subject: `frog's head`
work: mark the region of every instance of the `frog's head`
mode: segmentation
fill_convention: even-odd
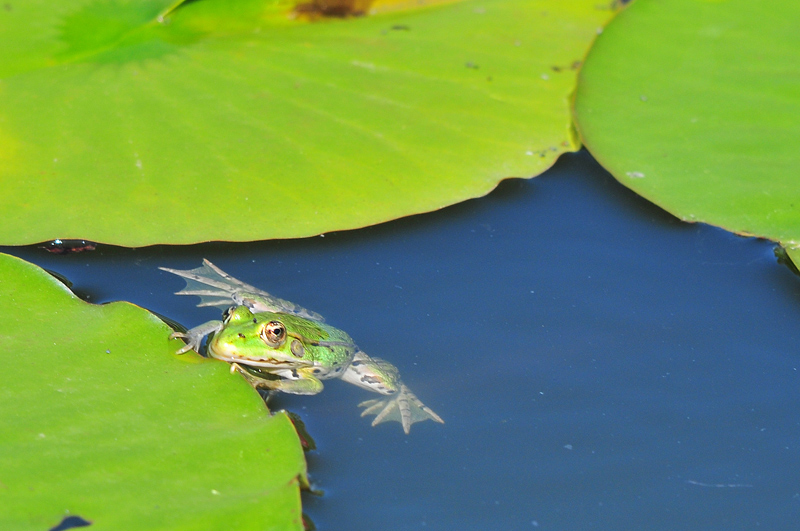
[[[292,317],[277,313],[263,313],[253,314],[246,306],[239,306],[230,309],[226,314],[222,329],[214,334],[208,342],[208,353],[212,357],[229,362],[235,362],[254,367],[295,369],[300,367],[313,365],[313,360],[304,359],[305,351],[303,344],[287,327],[285,320]]]

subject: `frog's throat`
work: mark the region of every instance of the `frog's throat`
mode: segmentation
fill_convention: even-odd
[[[315,365],[313,361],[298,359],[286,359],[282,360],[267,356],[255,358],[251,357],[245,358],[221,354],[209,351],[209,355],[214,358],[231,363],[237,363],[243,365],[258,367],[273,368],[287,367],[288,368],[299,368],[299,366],[310,366]]]

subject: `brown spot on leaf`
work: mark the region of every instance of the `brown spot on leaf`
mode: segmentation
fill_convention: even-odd
[[[295,8],[295,14],[313,20],[321,18],[341,18],[361,16],[366,15],[374,0],[311,0],[311,1],[298,4]]]

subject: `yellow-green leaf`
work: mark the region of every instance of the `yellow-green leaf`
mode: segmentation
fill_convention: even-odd
[[[794,255],[800,242],[800,183],[797,166],[800,143],[800,34],[797,30],[800,2],[783,0],[767,4],[745,0],[638,0],[611,22],[593,48],[582,71],[576,102],[577,121],[584,141],[594,156],[622,183],[684,220],[707,222],[741,234],[761,236],[782,242]]]
[[[81,238],[132,246],[212,240],[250,240],[304,236],[367,225],[444,206],[489,192],[503,177],[532,177],[550,166],[561,152],[576,150],[569,105],[578,68],[593,37],[614,11],[596,1],[475,0],[423,2],[424,8],[403,10],[410,3],[388,0],[372,5],[374,15],[339,19],[298,16],[293,2],[257,0],[201,0],[184,3],[166,0],[43,0],[11,3],[0,14],[0,207],[6,214],[0,228],[0,244],[22,244],[57,238]]]
[[[56,526],[64,517],[76,515],[92,523],[92,529],[200,530],[205,529],[302,529],[298,481],[305,473],[305,462],[295,430],[285,414],[270,416],[258,394],[238,376],[229,374],[228,365],[194,355],[174,356],[180,341],[168,341],[169,328],[149,312],[124,302],[98,306],[82,302],[46,272],[20,259],[0,254],[0,508],[0,529],[41,531]]]

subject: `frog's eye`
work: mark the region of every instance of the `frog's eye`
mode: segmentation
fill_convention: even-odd
[[[286,337],[286,330],[284,325],[278,321],[270,321],[263,326],[260,333],[261,339],[269,346],[274,348],[284,344]]]

